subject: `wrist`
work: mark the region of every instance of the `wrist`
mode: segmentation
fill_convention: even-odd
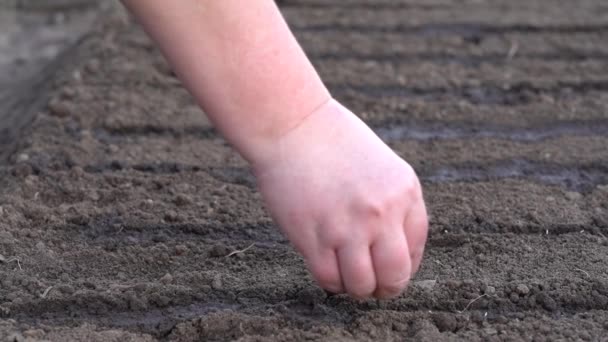
[[[257,150],[254,158],[249,160],[254,172],[258,178],[269,173],[278,168],[285,170],[290,169],[290,165],[300,163],[304,159],[311,160],[324,157],[333,138],[343,135],[344,131],[354,129],[353,124],[357,125],[364,124],[353,114],[344,108],[341,104],[331,97],[329,97],[311,110],[304,113],[298,120],[293,122],[278,135],[260,145],[261,148]]]
[[[230,140],[242,156],[250,163],[254,170],[261,168],[279,157],[286,147],[285,142],[289,136],[306,124],[314,116],[324,111],[335,102],[328,91],[324,87],[306,101],[302,101],[292,100],[295,102],[290,107],[283,110],[278,110],[276,115],[265,120],[265,125],[252,129],[254,127],[249,127],[248,134],[240,135]]]

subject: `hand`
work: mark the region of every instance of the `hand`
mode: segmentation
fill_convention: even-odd
[[[266,154],[269,158],[253,166],[260,189],[270,213],[294,246],[304,257],[310,270],[320,286],[334,293],[346,292],[356,298],[389,298],[400,294],[418,268],[422,257],[428,229],[428,220],[419,180],[410,165],[400,158],[387,146],[357,117],[334,100],[330,100],[307,117],[298,125],[280,138]]]

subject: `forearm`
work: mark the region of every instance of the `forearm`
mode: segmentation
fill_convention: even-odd
[[[272,0],[243,1],[239,0],[181,0],[177,1],[155,0],[123,0],[126,6],[134,13],[150,36],[156,41],[179,77],[223,135],[251,162],[259,162],[278,138],[294,127],[317,108],[330,99],[330,95],[290,31]]]

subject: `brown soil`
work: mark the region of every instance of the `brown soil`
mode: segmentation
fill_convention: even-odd
[[[602,0],[501,1],[497,2],[404,0],[370,2],[362,0],[286,0],[281,7],[335,95],[365,119],[399,153],[414,165],[422,177],[431,218],[431,232],[422,269],[405,294],[391,301],[356,301],[344,296],[329,296],[315,285],[300,258],[276,229],[263,207],[248,166],[214,130],[141,30],[123,17],[110,15],[83,40],[39,95],[51,99],[8,149],[0,144],[0,155],[10,154],[0,167],[0,340],[166,341],[403,340],[458,340],[603,341],[608,339],[608,78],[605,42],[608,38],[607,6]]]

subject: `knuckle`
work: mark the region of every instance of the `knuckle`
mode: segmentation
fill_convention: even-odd
[[[323,234],[323,243],[327,245],[328,247],[333,248],[339,248],[347,243],[349,238],[349,233],[342,224],[338,226],[334,226],[329,229],[325,230]]]
[[[416,179],[406,182],[406,183],[403,190],[407,197],[413,199],[417,199],[422,198],[422,188],[420,182]]]
[[[375,218],[379,218],[383,217],[387,210],[387,206],[385,205],[384,201],[371,201],[369,199],[365,205],[365,209],[364,212],[368,217]]]

